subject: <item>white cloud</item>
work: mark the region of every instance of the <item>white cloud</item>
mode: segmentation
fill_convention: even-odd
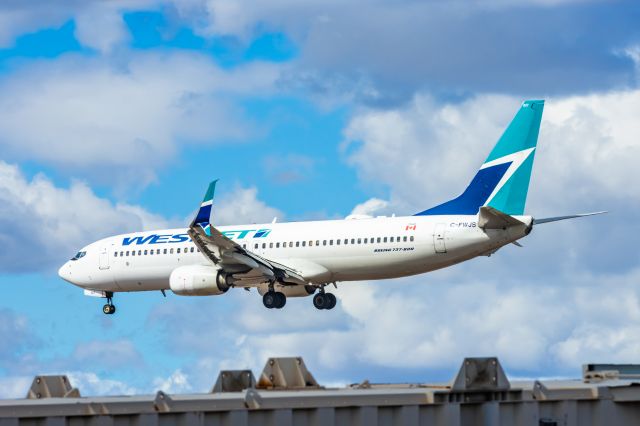
[[[85,396],[118,395],[131,395],[144,393],[138,389],[122,381],[102,377],[92,372],[78,371],[68,371],[63,374],[67,375],[72,386],[78,388],[81,394]]]
[[[91,179],[114,186],[132,184],[141,187],[153,180],[157,169],[175,159],[182,143],[213,143],[217,141],[240,139],[252,133],[252,127],[235,101],[245,95],[258,96],[269,93],[278,73],[277,66],[257,63],[229,70],[220,69],[211,59],[201,55],[184,53],[164,54],[138,53],[128,62],[116,64],[97,58],[67,56],[52,62],[35,62],[0,80],[3,95],[0,102],[0,151],[6,159],[35,161],[53,165],[65,173],[81,173]]]
[[[125,25],[120,8],[123,5],[113,2],[101,2],[93,4],[89,4],[84,8],[79,11],[75,17],[76,27],[75,35],[81,44],[105,53],[109,53],[115,46],[121,45],[129,39],[129,33]]]
[[[29,376],[7,376],[5,377],[0,377],[0,399],[15,399],[24,398],[27,394],[34,377]]]
[[[55,28],[67,21],[73,19],[77,22],[78,31],[76,35],[81,43],[89,47],[105,52],[111,50],[116,44],[120,44],[126,39],[124,26],[121,19],[121,15],[124,11],[154,7],[158,2],[154,0],[120,0],[116,2],[106,2],[98,0],[72,1],[63,1],[34,0],[29,2],[13,1],[8,1],[0,3],[0,47],[10,47],[18,36],[46,28]]]
[[[9,250],[3,250],[0,256],[0,269],[7,271],[39,270],[60,264],[84,245],[103,237],[133,230],[154,228],[160,225],[167,226],[167,221],[138,207],[124,204],[115,204],[108,200],[97,196],[87,185],[81,182],[73,182],[69,188],[59,188],[45,176],[41,174],[28,181],[17,166],[0,162],[0,242]]]
[[[369,109],[355,115],[344,132],[349,161],[358,169],[362,180],[387,184],[391,189],[391,202],[409,214],[453,198],[462,192],[516,111],[522,100],[511,97],[480,95],[458,104],[438,104],[427,95],[416,95],[412,102],[402,108],[386,110]],[[635,203],[640,199],[640,187],[630,184],[636,174],[636,159],[640,157],[640,146],[634,136],[640,132],[640,125],[634,113],[640,109],[640,89],[548,100],[545,108],[532,180],[529,207],[542,214],[555,214],[575,209],[596,208],[598,204],[605,209],[609,201]]]
[[[355,206],[352,210],[351,215],[368,215],[372,216],[385,210],[389,205],[388,201],[377,198],[372,198],[364,202]]]
[[[156,378],[153,383],[153,385],[156,390],[160,390],[166,393],[184,393],[192,391],[192,387],[189,382],[188,377],[179,369],[172,373],[169,377],[165,378]]]
[[[284,217],[284,213],[277,209],[269,206],[264,202],[258,199],[257,195],[258,193],[256,187],[244,188],[238,187],[237,189],[221,197],[216,202],[216,206],[213,212],[214,223],[222,225],[236,224],[263,223],[269,223],[275,218],[281,221]]]

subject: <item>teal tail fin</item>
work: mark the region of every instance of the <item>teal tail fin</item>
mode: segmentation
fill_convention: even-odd
[[[456,198],[445,203],[416,214],[419,215],[473,215],[478,213],[480,207],[488,206],[510,215],[522,215],[524,210],[544,105],[544,100],[526,100],[523,104],[463,194]]]

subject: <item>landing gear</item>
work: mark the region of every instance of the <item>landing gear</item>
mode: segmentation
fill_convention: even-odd
[[[103,313],[109,315],[113,314],[116,312],[116,308],[112,301],[113,296],[113,292],[107,292],[106,294],[107,302],[108,303],[103,306]]]
[[[322,290],[313,297],[313,303],[316,308],[320,310],[325,309],[329,310],[334,308],[337,304],[337,300],[334,294],[330,293],[326,293]]]
[[[266,308],[271,309],[275,308],[280,309],[284,307],[286,303],[286,297],[285,293],[272,291],[271,290],[264,294],[263,299],[263,303]]]

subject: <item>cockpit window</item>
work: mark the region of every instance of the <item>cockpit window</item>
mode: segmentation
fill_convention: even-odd
[[[86,255],[86,251],[79,251],[75,256],[70,259],[73,261],[75,261],[85,256]]]

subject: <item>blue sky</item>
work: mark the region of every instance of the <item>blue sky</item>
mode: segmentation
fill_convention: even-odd
[[[208,390],[220,368],[261,368],[267,356],[303,356],[320,382],[443,380],[452,377],[464,356],[498,355],[511,376],[578,376],[582,362],[638,362],[640,258],[632,236],[640,232],[636,219],[640,197],[638,183],[640,89],[640,6],[635,2],[532,0],[521,2],[303,2],[128,0],[120,2],[33,2],[0,4],[0,240],[5,248],[0,256],[0,341],[9,342],[0,348],[0,397],[22,396],[35,373],[68,373],[85,394]],[[232,292],[221,297],[193,298],[146,293],[117,295],[118,314],[108,318],[101,313],[102,300],[89,298],[57,277],[56,268],[86,243],[117,233],[187,224],[210,179],[218,178],[218,223],[339,218],[354,212],[374,214],[411,214],[458,195],[523,100],[527,98],[547,99],[527,209],[540,216],[606,209],[612,212],[604,217],[540,228],[524,241],[525,248],[507,247],[493,256],[420,277],[338,286],[339,307],[330,312],[317,312],[308,300],[291,300],[283,311],[265,311],[256,293]]]

